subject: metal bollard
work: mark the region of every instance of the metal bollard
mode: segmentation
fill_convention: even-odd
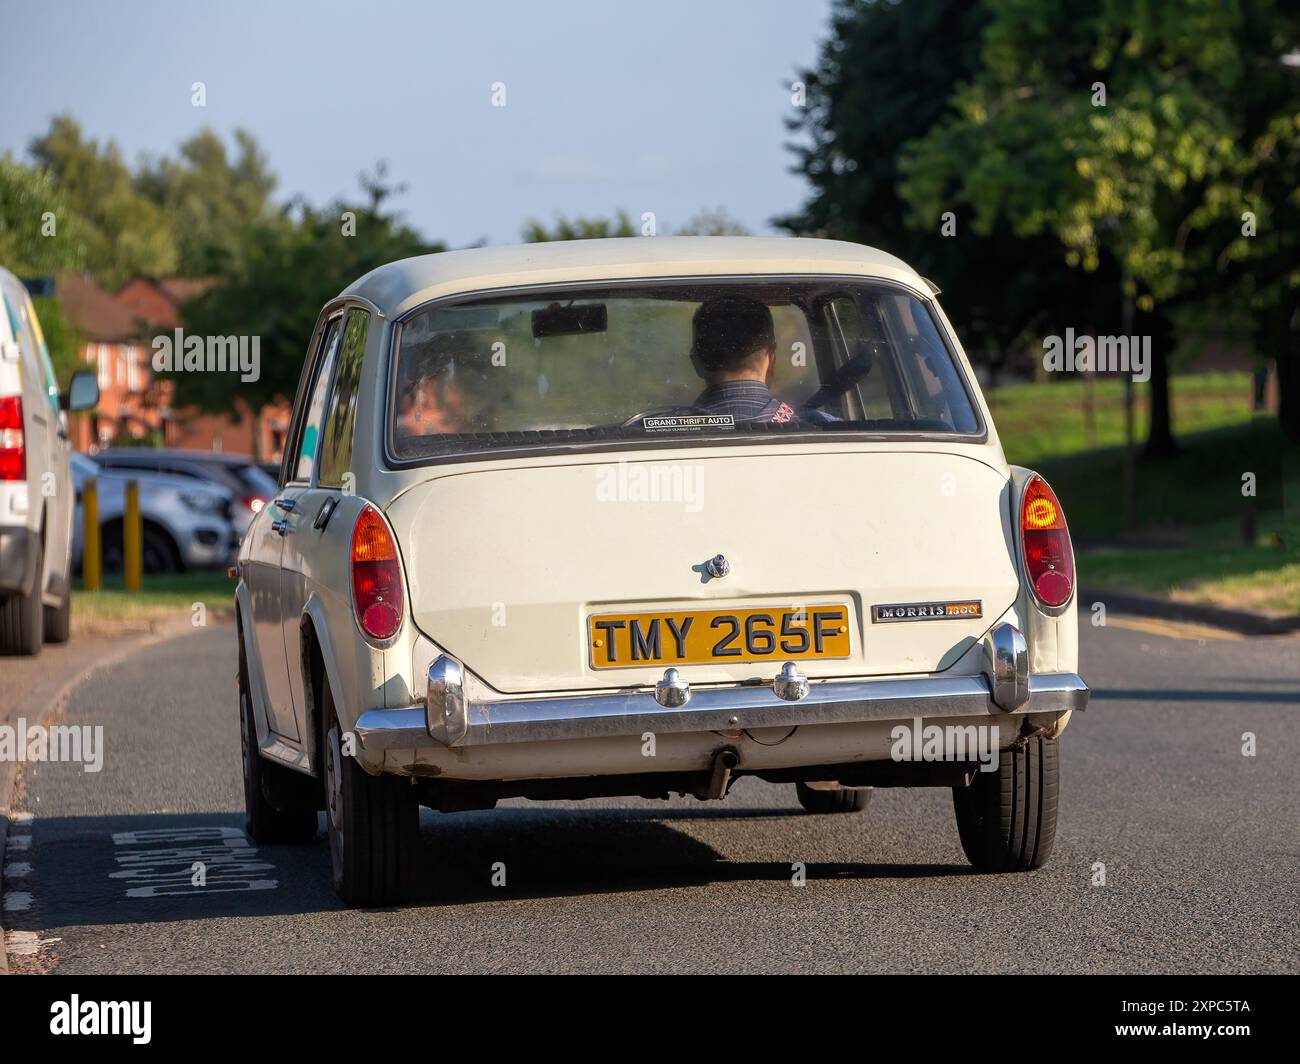
[[[132,479],[127,481],[126,488],[123,539],[124,547],[124,581],[126,591],[139,591],[142,587],[142,537],[143,533],[139,499],[139,484],[137,480]]]
[[[99,591],[102,587],[102,554],[97,495],[97,480],[91,477],[84,485],[82,493],[83,521],[83,586],[86,591]]]

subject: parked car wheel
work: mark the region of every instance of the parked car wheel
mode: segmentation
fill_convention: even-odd
[[[0,600],[0,653],[11,655],[37,655],[43,646],[44,625],[41,592],[41,580],[44,569],[43,550],[38,548],[36,561],[37,581],[30,594],[12,594]]]
[[[823,785],[815,788],[803,782],[797,782],[795,786],[798,799],[805,811],[816,814],[850,813],[863,811],[867,808],[872,792],[872,788],[850,788],[838,786],[830,787]]]
[[[1055,837],[1059,791],[1059,749],[1057,740],[1034,737],[1001,752],[997,772],[977,772],[970,786],[953,789],[955,813],[962,847],[972,865],[980,871],[997,872],[1023,871],[1043,866],[1050,855]]]
[[[145,573],[158,574],[182,571],[178,550],[167,534],[152,526],[145,524],[142,534],[142,566]],[[124,571],[124,547],[122,524],[118,522],[106,526],[103,533],[102,546],[102,566],[105,573],[117,574]]]
[[[71,590],[64,593],[59,605],[52,607],[48,606],[44,607],[44,641],[55,644],[66,643],[70,637],[70,620]]]
[[[321,745],[326,792],[326,813],[334,890],[352,908],[391,904],[409,894],[413,885],[418,832],[419,808],[408,780],[393,776],[369,776],[352,757],[342,753],[341,730],[336,715],[332,693],[326,683],[322,716],[323,737]]]
[[[260,844],[288,844],[309,842],[315,837],[317,829],[316,810],[303,804],[274,800],[288,788],[275,786],[277,773],[290,773],[288,769],[269,763],[259,755],[245,660],[241,644],[240,657],[239,687],[241,730],[241,745],[246,813],[245,831],[252,840]],[[317,782],[303,775],[303,782],[310,787]]]

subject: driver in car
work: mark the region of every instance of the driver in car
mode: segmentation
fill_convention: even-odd
[[[771,393],[770,386],[774,378],[776,341],[773,318],[769,307],[761,301],[735,294],[713,297],[702,303],[693,316],[691,359],[697,373],[708,385],[695,401],[693,409],[696,413],[733,415],[736,422],[782,425],[801,420],[817,422],[834,419],[818,410],[798,415],[794,408]]]
[[[699,413],[732,415],[737,422],[761,421],[787,424],[796,417],[793,408],[773,396],[769,389],[775,367],[775,329],[770,309],[760,301],[742,295],[726,295],[708,299],[700,305],[693,317],[691,359],[697,373],[708,385],[695,401],[694,410]]]

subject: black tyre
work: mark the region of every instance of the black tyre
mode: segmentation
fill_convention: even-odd
[[[1041,867],[1051,855],[1056,829],[1059,788],[1059,749],[1057,740],[1034,737],[1001,752],[997,772],[977,772],[971,786],[953,789],[954,807],[962,847],[974,868],[987,872],[1014,872]]]
[[[259,753],[243,648],[241,644],[240,653],[239,692],[241,727],[241,745],[246,813],[245,831],[258,844],[289,844],[310,842],[318,831],[316,811],[305,802],[291,800],[305,790],[315,793],[319,781],[266,761]],[[287,779],[291,775],[300,779]]]
[[[71,591],[67,590],[58,606],[44,606],[44,640],[49,643],[56,644],[66,643],[70,637],[70,619]]]
[[[802,807],[809,813],[822,814],[862,812],[868,806],[872,792],[872,788],[848,788],[838,786],[832,789],[813,788],[802,781],[795,784],[798,799]]]
[[[33,656],[39,653],[43,645],[44,625],[42,598],[42,585],[44,566],[42,549],[38,548],[36,563],[37,578],[29,595],[13,594],[0,598],[0,654]]]
[[[342,735],[329,685],[324,684],[321,749],[325,784],[326,821],[329,838],[333,886],[337,894],[349,907],[388,906],[410,895],[414,886],[416,853],[419,840],[419,807],[408,779],[392,776],[370,776],[359,767],[354,758],[342,753]]]
[[[177,548],[168,535],[152,527],[146,526],[143,531],[142,542],[142,565],[144,572],[154,574],[180,572],[184,569]]]
[[[146,525],[142,530],[142,571],[149,574],[162,574],[183,571],[183,566],[177,548],[168,535],[154,527]],[[105,526],[102,536],[102,571],[107,574],[121,574],[124,570],[124,547],[122,526],[120,522]]]

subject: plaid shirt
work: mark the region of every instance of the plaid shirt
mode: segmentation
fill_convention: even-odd
[[[731,414],[738,422],[756,420],[774,399],[764,382],[753,380],[736,380],[722,382],[708,386],[695,401],[694,408],[697,412],[712,414]]]

